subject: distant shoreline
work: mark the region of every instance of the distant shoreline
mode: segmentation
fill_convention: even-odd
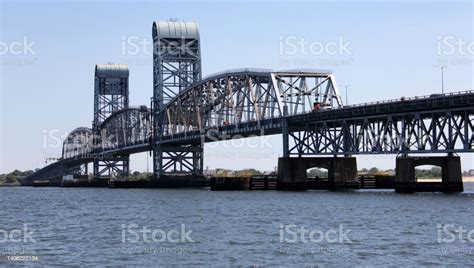
[[[471,177],[463,177],[463,182],[474,182],[474,176],[469,176]]]
[[[1,184],[0,182],[0,188],[5,187],[19,187],[22,185],[18,183],[18,184],[15,183],[11,184]],[[463,182],[467,182],[471,183],[474,182],[474,176],[470,176],[468,177],[463,177]],[[432,181],[436,181],[438,180],[430,179],[423,179],[423,181],[428,182]]]

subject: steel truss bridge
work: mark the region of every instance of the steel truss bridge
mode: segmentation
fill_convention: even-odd
[[[100,179],[126,179],[129,173],[129,158],[131,154],[149,151],[153,153],[154,177],[188,175],[203,176],[203,144],[235,137],[245,138],[250,136],[282,134],[283,157],[327,156],[367,154],[461,153],[474,151],[474,91],[469,91],[351,105],[343,105],[334,75],[330,71],[318,70],[296,70],[276,71],[264,69],[240,69],[221,72],[202,79],[199,30],[195,23],[173,22],[154,22],[152,28],[154,47],[154,78],[152,106],[129,107],[128,66],[116,64],[95,65],[94,116],[92,128],[81,127],[72,131],[64,141],[62,155],[58,161],[43,168],[25,179],[26,184],[39,180],[53,180],[68,174],[88,174],[87,163],[93,163],[93,177]]]

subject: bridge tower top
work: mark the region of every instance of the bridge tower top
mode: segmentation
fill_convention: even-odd
[[[168,102],[182,91],[202,78],[201,67],[200,38],[197,23],[191,22],[165,21],[155,21],[152,26],[153,48],[153,76],[154,80],[153,100],[154,108],[158,111]]]
[[[124,64],[98,64],[95,68],[94,102],[94,109],[93,130],[96,132],[103,121],[107,119],[112,114],[118,111],[129,107],[129,73],[128,66]]]

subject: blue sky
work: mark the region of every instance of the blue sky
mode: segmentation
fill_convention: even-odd
[[[370,1],[364,2],[249,2],[156,2],[108,1],[97,3],[73,1],[64,3],[35,1],[29,2],[3,1],[1,5],[0,41],[5,44],[26,40],[34,43],[27,55],[2,54],[1,73],[1,146],[0,174],[15,169],[29,169],[44,166],[45,157],[60,154],[60,148],[44,147],[43,142],[45,134],[57,129],[59,133],[65,133],[79,126],[91,126],[93,107],[93,87],[94,65],[98,63],[128,63],[130,70],[130,95],[131,105],[149,104],[152,93],[152,56],[141,49],[137,55],[130,55],[129,39],[151,41],[151,27],[153,20],[175,18],[181,20],[198,22],[201,35],[203,75],[227,69],[246,67],[280,69],[311,68],[332,69],[340,85],[349,84],[349,103],[356,103],[418,95],[426,95],[440,90],[440,73],[432,66],[440,62],[448,65],[446,72],[446,91],[457,91],[473,89],[473,55],[458,49],[452,55],[439,54],[439,38],[450,37],[473,44],[473,5],[471,1],[458,2],[398,1],[379,3]],[[252,167],[265,170],[273,169],[281,152],[281,136],[270,137],[270,146],[254,149],[249,146],[228,149],[224,144],[205,146],[205,166],[232,168]],[[289,37],[314,43],[326,44],[336,41],[349,42],[348,53],[330,54],[326,52],[306,56],[300,50],[294,55],[287,55],[288,46],[281,41]],[[392,156],[360,156],[359,167],[393,168],[395,163]],[[145,170],[147,158],[145,153],[132,158],[132,169]],[[474,157],[463,154],[463,169],[474,168]],[[252,157],[259,153],[258,161]]]

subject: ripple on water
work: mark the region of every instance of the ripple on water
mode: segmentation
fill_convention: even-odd
[[[467,246],[459,244],[440,245],[437,241],[437,224],[454,224],[470,230],[474,229],[472,218],[473,193],[452,195],[426,194],[401,195],[388,191],[354,191],[332,192],[323,191],[293,192],[212,192],[205,190],[125,189],[112,189],[90,188],[86,189],[36,188],[15,187],[11,188],[0,188],[0,226],[10,228],[27,224],[36,230],[35,235],[36,242],[24,245],[33,249],[40,259],[38,264],[87,266],[103,265],[146,266],[187,266],[191,265],[212,266],[244,265],[291,266],[313,265],[332,266],[346,266],[350,263],[357,265],[448,265],[459,266],[474,265],[473,256],[460,253],[445,254],[439,248],[443,246],[455,249]],[[290,224],[323,231],[342,225],[351,230],[349,234],[352,243],[292,243],[280,242],[280,224]],[[123,226],[132,223],[154,230],[159,229],[167,231],[180,228],[183,224],[192,231],[191,236],[196,243],[122,243]],[[138,249],[135,253],[124,253],[124,248]]]

